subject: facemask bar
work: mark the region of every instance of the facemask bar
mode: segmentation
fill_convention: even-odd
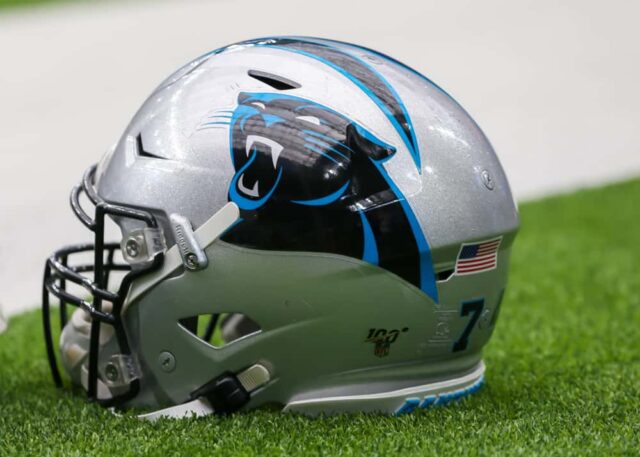
[[[87,394],[89,399],[97,401],[105,406],[117,406],[136,396],[140,387],[138,378],[131,379],[127,392],[106,400],[97,398],[100,325],[105,324],[113,326],[121,356],[130,357],[131,353],[121,315],[123,305],[132,281],[142,275],[159,268],[163,261],[163,252],[158,252],[149,262],[134,269],[128,264],[114,262],[115,253],[122,248],[118,243],[104,243],[105,215],[131,219],[143,222],[147,228],[157,229],[158,225],[154,216],[148,212],[106,202],[97,195],[94,186],[94,179],[96,168],[95,164],[85,172],[82,183],[72,189],[70,199],[72,209],[81,222],[94,233],[95,239],[94,244],[81,244],[66,247],[55,252],[46,262],[43,283],[43,322],[46,348],[53,379],[56,386],[62,387],[62,380],[55,353],[50,314],[50,294],[59,299],[61,330],[67,322],[67,305],[79,307],[88,313],[91,319]],[[93,264],[84,264],[76,266],[69,266],[69,257],[78,253],[94,252]],[[110,274],[114,271],[127,271],[117,292],[109,292],[108,287]],[[66,285],[70,282],[78,285],[86,290],[92,301],[84,299],[69,292]],[[80,205],[80,197],[83,192],[95,207],[95,217],[91,218]],[[110,302],[112,306],[111,312],[103,311],[103,302]],[[93,280],[82,273],[93,273]]]

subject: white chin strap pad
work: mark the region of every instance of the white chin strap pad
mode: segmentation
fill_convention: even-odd
[[[188,402],[137,416],[138,419],[154,422],[155,421],[162,418],[175,419],[180,419],[194,417],[203,417],[214,413],[213,409],[207,400],[203,398],[198,398],[198,399]]]

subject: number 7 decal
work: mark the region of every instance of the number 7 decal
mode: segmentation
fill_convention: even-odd
[[[479,318],[484,306],[484,298],[481,298],[462,303],[461,313],[460,315],[464,317],[472,313],[472,315],[467,325],[459,339],[453,344],[453,352],[463,351],[467,348],[469,336]]]

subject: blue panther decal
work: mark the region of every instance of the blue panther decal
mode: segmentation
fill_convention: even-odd
[[[207,124],[229,124],[231,157],[235,172],[229,187],[229,200],[235,202],[241,210],[242,221],[222,236],[225,241],[255,249],[327,252],[355,257],[389,270],[420,288],[437,302],[437,294],[429,246],[410,206],[383,167],[384,162],[394,156],[396,148],[382,141],[362,126],[331,109],[307,99],[280,93],[239,93],[237,109],[229,112],[218,113]]]

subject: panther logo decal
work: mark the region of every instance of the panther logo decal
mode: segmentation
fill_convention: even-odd
[[[434,298],[435,282],[428,245],[411,209],[404,197],[387,174],[382,164],[396,154],[396,149],[377,138],[363,127],[331,109],[307,99],[278,93],[239,93],[237,107],[233,112],[219,115],[227,117],[230,129],[231,157],[235,172],[229,187],[229,200],[239,205],[242,220],[222,236],[224,241],[252,248],[270,250],[328,252],[355,257],[389,270],[422,289]],[[429,268],[426,276],[424,270],[425,262]],[[429,283],[425,289],[425,276]]]

